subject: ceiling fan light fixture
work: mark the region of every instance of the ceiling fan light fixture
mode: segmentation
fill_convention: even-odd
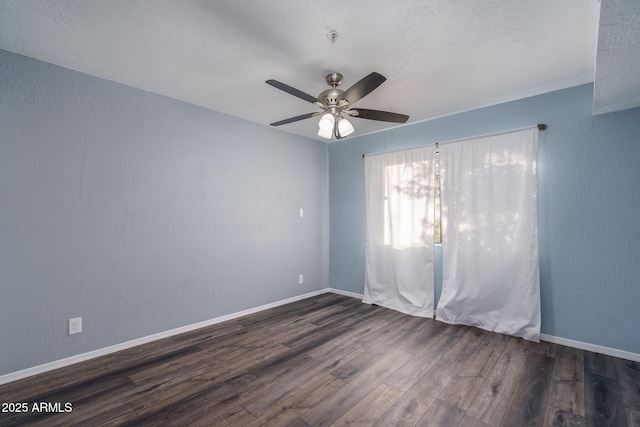
[[[341,118],[338,123],[338,130],[341,137],[345,137],[349,135],[354,132],[354,128],[350,122],[346,119],[345,118]]]
[[[334,128],[335,120],[334,116],[330,113],[325,113],[321,118],[319,122],[319,128],[324,131],[330,132]]]
[[[328,139],[332,139],[333,134],[332,130],[325,130],[321,128],[320,128],[318,132],[318,136]]]

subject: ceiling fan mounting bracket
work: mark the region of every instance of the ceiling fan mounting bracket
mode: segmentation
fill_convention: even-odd
[[[342,83],[343,79],[343,75],[340,73],[336,72],[332,72],[332,73],[327,74],[325,78],[327,83],[328,84],[334,88],[338,86]]]

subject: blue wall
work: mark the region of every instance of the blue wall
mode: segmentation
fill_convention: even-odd
[[[0,50],[0,375],[328,287],[328,214],[327,145],[177,101]],[[83,316],[83,333],[68,336],[68,318]],[[305,218],[298,218],[298,208],[305,208]],[[298,274],[304,274],[304,285],[298,285]]]
[[[640,221],[640,109],[592,117],[592,87],[588,85],[556,92],[328,145],[0,50],[0,364],[0,375],[327,287],[362,293],[364,276],[364,186],[362,154],[396,150],[522,127],[544,121],[550,128],[540,134],[539,175],[540,241],[543,333],[633,352],[640,353],[637,327],[640,323]],[[83,334],[67,336],[67,319],[83,316]],[[297,285],[297,274],[305,274],[305,285]],[[298,208],[305,208],[304,219],[298,218]]]
[[[592,116],[592,85],[585,85],[438,119],[379,133],[344,140],[329,145],[330,237],[330,281],[333,288],[359,293],[363,293],[364,273],[364,178],[362,154],[392,151],[529,126],[538,123],[547,123],[549,128],[539,136],[539,237],[541,280],[542,333],[640,354],[640,257],[640,108],[598,116]]]

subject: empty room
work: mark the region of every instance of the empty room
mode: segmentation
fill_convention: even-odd
[[[457,427],[548,426],[640,426],[640,3],[634,0],[460,0],[146,1],[0,0],[0,426],[215,426],[453,426]]]

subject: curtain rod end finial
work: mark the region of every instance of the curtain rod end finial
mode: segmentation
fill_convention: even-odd
[[[543,123],[537,125],[539,130],[542,131],[546,130],[547,129],[547,125]]]

